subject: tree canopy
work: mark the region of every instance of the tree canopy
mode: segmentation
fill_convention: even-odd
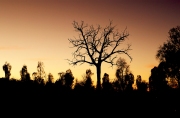
[[[69,60],[71,65],[72,64],[74,65],[86,63],[91,65],[96,66],[97,78],[97,88],[100,89],[101,87],[101,66],[103,62],[111,64],[112,66],[117,64],[113,61],[118,57],[116,56],[120,54],[124,54],[127,55],[131,60],[132,58],[129,54],[129,52],[131,45],[128,44],[126,48],[120,48],[120,45],[126,40],[129,35],[129,34],[126,30],[126,28],[121,34],[117,29],[116,31],[115,26],[113,26],[111,20],[109,24],[109,25],[103,28],[99,25],[96,27],[92,26],[94,25],[89,26],[82,21],[81,23],[74,21],[73,24],[74,29],[79,33],[79,37],[74,39],[69,39],[70,43],[72,44],[73,48],[77,48],[76,49],[73,54],[73,57],[75,57],[71,60]]]
[[[180,26],[176,26],[178,27],[171,28],[168,33],[169,35],[168,39],[164,44],[160,46],[158,52],[157,50],[156,58],[161,62],[165,62],[165,68],[164,68],[168,76],[169,77],[176,78],[180,80],[180,55],[179,57],[180,53]]]

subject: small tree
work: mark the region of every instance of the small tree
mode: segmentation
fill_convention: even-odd
[[[116,64],[117,66],[117,70],[119,75],[115,75],[118,77],[121,78],[125,77],[123,76],[127,74],[128,72],[129,74],[129,66],[126,61],[125,59],[120,57],[117,61]]]
[[[106,91],[111,89],[111,84],[109,80],[109,74],[105,73],[104,74],[104,75],[102,79],[103,80],[102,84],[103,90],[105,90]]]
[[[64,87],[68,89],[72,89],[73,84],[74,80],[74,77],[72,72],[69,68],[68,70],[65,71],[67,72],[62,72],[58,73],[60,77],[55,83],[58,87],[63,87],[64,89]]]
[[[86,75],[85,79],[84,86],[88,89],[92,88],[93,86],[92,78],[90,77],[95,73],[91,73],[93,72],[89,69],[86,70]]]
[[[139,75],[137,75],[136,82],[137,90],[143,92],[147,92],[148,84],[146,81],[142,80],[141,76]]]
[[[73,84],[74,78],[74,77],[71,70],[69,69],[67,70],[66,71],[66,72],[64,76],[65,84],[66,87],[70,89],[71,89]]]
[[[111,64],[112,66],[115,65],[114,60],[115,58],[116,60],[116,54],[123,54],[127,55],[130,59],[132,59],[128,52],[130,50],[130,46],[132,45],[128,45],[127,48],[124,48],[120,49],[119,47],[122,42],[124,42],[129,35],[125,29],[122,33],[115,31],[115,26],[112,26],[112,22],[110,22],[110,24],[104,28],[101,28],[99,24],[97,27],[85,25],[83,21],[79,24],[78,22],[74,21],[73,24],[74,29],[79,33],[79,37],[74,39],[69,39],[70,43],[72,44],[74,48],[76,48],[75,52],[73,53],[74,59],[71,61],[70,59],[70,64],[76,65],[79,63],[81,64],[86,63],[92,65],[96,67],[97,77],[97,88],[98,90],[101,89],[101,66],[103,62],[105,62]]]
[[[48,81],[46,82],[50,83],[53,83],[54,78],[52,74],[50,72],[48,75]]]
[[[166,77],[167,79],[167,74],[165,70],[164,69],[166,65],[166,64],[165,62],[161,62],[158,66],[157,68],[155,65],[155,67],[151,69],[151,74],[149,78],[149,90],[152,91],[160,91],[164,90],[163,91],[167,89],[168,87]]]
[[[64,79],[65,72],[59,72],[58,75],[59,75],[59,79],[56,80],[55,84],[59,86],[61,86],[65,85],[65,77]]]
[[[142,81],[141,75],[137,75],[136,82],[137,89],[141,88],[140,87],[140,85]]]
[[[31,75],[34,77],[34,81],[40,84],[44,84],[46,82],[44,81],[46,78],[46,74],[44,70],[44,66],[43,62],[40,62],[39,60],[37,68],[37,72],[35,72]]]
[[[27,67],[28,66],[24,65],[21,70],[20,72],[21,80],[22,81],[29,81],[30,79],[30,74],[28,72]]]
[[[5,62],[4,66],[3,64],[3,69],[5,73],[5,78],[9,80],[11,75],[10,70],[11,72],[12,67],[9,63]]]
[[[47,93],[49,90],[50,94],[54,92],[50,91],[53,90],[54,83],[53,82],[54,78],[52,74],[50,72],[48,75],[48,79],[45,86],[46,86],[47,90]]]
[[[126,87],[130,72],[129,70],[129,66],[124,58],[119,58],[116,63],[117,66],[116,75],[117,80],[115,80],[114,85],[117,87],[115,88],[121,91],[124,91]]]
[[[134,75],[131,73],[127,74],[125,76],[125,86],[126,88],[125,89],[129,91],[132,91],[133,89],[132,85],[134,84]]]
[[[44,70],[44,63],[39,61],[38,63],[37,70],[37,74],[38,78],[44,79],[45,81],[46,77],[46,74]]]
[[[33,72],[32,74],[33,80],[36,80],[37,78],[37,72]]]

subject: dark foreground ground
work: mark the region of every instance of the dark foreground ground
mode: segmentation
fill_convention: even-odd
[[[121,117],[140,116],[147,117],[151,116],[154,117],[158,115],[161,116],[171,115],[171,117],[177,116],[180,112],[180,100],[178,95],[166,94],[161,95],[157,94],[156,95],[149,93],[137,93],[132,93],[110,94],[106,95],[102,94],[79,95],[71,94],[55,95],[49,94],[45,95],[37,94],[24,94],[12,93],[8,94],[8,93],[1,95],[1,102],[0,100],[1,108],[1,112],[2,114],[6,113],[7,116],[11,115],[28,117],[29,116],[33,117],[38,116],[42,117],[46,116],[51,117],[56,115],[58,117],[91,117],[95,116],[104,117],[106,116],[111,117]]]
[[[163,92],[140,92],[135,90],[127,92],[118,92],[92,91],[72,91],[74,90],[67,91],[63,91],[60,89],[55,87],[51,87],[35,86],[36,85],[31,86],[24,84],[14,84],[0,83],[0,116],[3,117],[25,117],[23,118],[30,117],[63,117],[61,118],[72,117],[74,118],[79,117],[87,118],[94,117],[98,117],[103,118],[101,117],[115,118],[119,117],[123,118],[130,117],[145,117],[143,118],[150,117],[169,117],[173,118],[176,117],[180,117],[180,101],[179,90],[175,90]]]

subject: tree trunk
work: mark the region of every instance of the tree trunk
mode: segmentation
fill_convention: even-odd
[[[96,85],[97,90],[101,90],[101,64],[99,64],[96,66],[97,76],[97,87]]]

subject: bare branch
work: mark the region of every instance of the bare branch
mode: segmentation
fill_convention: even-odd
[[[75,52],[73,54],[74,58],[71,62],[71,64],[76,65],[77,63],[84,64],[82,63],[87,63],[91,65],[95,65],[104,62],[108,63],[112,65],[112,66],[117,64],[113,63],[117,56],[113,57],[116,54],[123,54],[127,55],[132,61],[132,57],[129,54],[130,46],[132,45],[128,45],[128,47],[124,49],[118,50],[117,51],[117,47],[119,47],[121,43],[125,41],[125,40],[129,35],[129,33],[127,33],[126,29],[121,33],[117,31],[113,31],[115,30],[115,26],[112,26],[112,21],[110,21],[110,24],[104,28],[102,29],[99,24],[95,29],[95,27],[91,25],[92,26],[85,25],[83,21],[80,24],[74,21],[73,24],[73,26],[75,29],[79,34],[79,38],[77,39],[69,39],[69,42],[74,46],[72,47],[76,48]],[[109,50],[110,46],[112,48],[111,51]],[[86,56],[90,58],[90,60],[87,59]]]
[[[111,59],[110,57],[108,62],[106,59],[104,62],[111,64],[111,67],[118,64],[114,63],[114,60],[118,57],[116,56]]]

